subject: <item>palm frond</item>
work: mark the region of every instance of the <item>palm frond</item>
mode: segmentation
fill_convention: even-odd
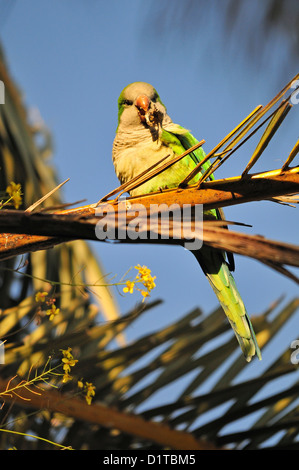
[[[72,395],[71,386],[65,385],[58,393],[44,387],[40,395],[30,396],[30,390],[23,395],[31,401],[13,398],[5,398],[6,406],[14,400],[12,415],[16,419],[20,410],[37,411],[28,419],[37,432],[52,424],[46,418],[45,409],[55,414],[60,413],[72,419],[67,422],[61,416],[59,429],[66,428],[67,432],[60,444],[77,446],[81,448],[119,448],[120,442],[126,442],[126,448],[163,448],[167,446],[177,449],[264,447],[270,437],[274,438],[278,429],[285,431],[284,440],[295,447],[297,433],[293,433],[297,412],[296,400],[298,395],[298,371],[296,363],[289,362],[292,352],[289,348],[281,352],[262,374],[245,381],[238,379],[243,372],[244,362],[220,308],[205,317],[198,308],[161,330],[154,330],[131,344],[123,347],[107,348],[108,344],[125,328],[144,314],[144,306],[114,322],[88,328],[82,328],[62,338],[58,338],[43,346],[39,343],[24,345],[8,356],[8,362],[3,371],[15,370],[17,364],[27,357],[30,350],[43,362],[52,347],[56,350],[66,343],[81,350],[76,374],[79,378],[82,374],[96,385],[95,403],[89,406]],[[295,299],[282,308],[281,301],[270,307],[268,311],[253,319],[254,326],[263,349],[268,346],[284,324],[294,315],[298,313],[299,299]],[[171,383],[174,387],[173,399],[166,393],[160,406],[151,406],[152,397],[168,389]],[[270,384],[289,376],[289,385],[276,386],[275,394]],[[242,431],[245,422],[254,419],[249,431]],[[224,431],[235,423],[239,424],[238,432]],[[42,424],[38,424],[39,409],[44,409]],[[217,416],[217,410],[226,405],[226,411]],[[157,307],[156,303],[147,305],[147,310]],[[176,387],[184,377],[185,386]],[[209,417],[212,409],[216,416]],[[209,380],[213,384],[206,390]],[[274,314],[274,321],[268,318]]]

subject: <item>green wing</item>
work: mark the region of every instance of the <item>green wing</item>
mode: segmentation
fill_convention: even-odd
[[[201,249],[193,253],[200,264],[224,311],[234,331],[242,350],[246,360],[250,361],[255,352],[260,360],[261,355],[252,326],[250,319],[246,311],[242,298],[238,291],[233,277],[231,273],[223,252],[212,249],[204,245]],[[165,144],[171,147],[176,154],[180,154],[198,142],[189,131],[171,122],[162,133],[162,138]],[[191,171],[205,156],[204,150],[200,147],[184,158],[187,164],[187,168]],[[224,218],[221,208],[213,211],[208,211],[208,214],[213,216],[218,219]],[[202,172],[206,171],[210,166],[210,162],[203,163]],[[190,183],[194,183],[198,180],[202,173],[200,171]],[[229,261],[233,266],[233,261],[232,256],[228,253],[227,257]],[[215,179],[212,173],[209,179]]]
[[[174,123],[170,123],[163,129],[162,133],[161,140],[172,148],[176,154],[180,154],[197,144],[199,141],[186,129]],[[189,163],[190,168],[194,168],[206,155],[202,147],[200,147],[192,152],[185,158]],[[205,171],[210,167],[210,162],[208,161],[203,164],[202,170]],[[202,173],[201,171],[192,181],[198,180]],[[214,175],[211,175],[210,179],[214,179]]]
[[[167,146],[171,147],[174,152],[179,155],[199,142],[188,130],[177,124],[170,123],[162,131],[161,139]],[[200,147],[192,152],[184,158],[190,173],[195,167],[206,155],[202,147]],[[200,172],[190,181],[190,184],[195,184],[199,179],[203,172],[205,172],[211,165],[209,160],[203,164]],[[214,216],[218,219],[224,218],[221,208],[216,210],[206,211],[205,214]],[[209,178],[212,180],[216,179],[212,173]]]

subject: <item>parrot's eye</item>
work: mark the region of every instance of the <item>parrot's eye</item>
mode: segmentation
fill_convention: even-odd
[[[133,104],[133,101],[125,99],[122,101],[122,105],[126,105],[129,106]]]
[[[152,99],[153,102],[156,102],[158,97],[158,95],[159,94],[155,93]]]

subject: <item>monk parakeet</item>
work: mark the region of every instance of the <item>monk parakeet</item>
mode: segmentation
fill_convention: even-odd
[[[135,82],[124,88],[120,95],[118,102],[118,125],[113,145],[113,162],[117,176],[122,184],[129,181],[168,155],[170,159],[176,157],[198,142],[188,130],[172,122],[156,90],[150,84],[143,82]],[[256,354],[261,359],[261,355],[251,323],[229,267],[225,254],[204,244],[201,249],[193,252],[216,295],[234,331],[247,362]],[[160,191],[166,188],[175,188],[205,156],[203,149],[199,148],[161,173],[130,192],[133,196]],[[217,218],[221,218],[220,211],[209,211],[209,215]],[[189,184],[195,183],[200,176],[200,172]],[[208,161],[203,168],[204,171],[209,165]]]

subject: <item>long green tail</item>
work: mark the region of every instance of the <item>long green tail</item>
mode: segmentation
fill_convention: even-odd
[[[205,246],[193,253],[199,262],[213,289],[232,327],[234,331],[243,353],[247,361],[250,362],[252,357],[256,354],[261,360],[261,354],[250,319],[247,313],[242,299],[237,289],[235,282],[222,253]]]

